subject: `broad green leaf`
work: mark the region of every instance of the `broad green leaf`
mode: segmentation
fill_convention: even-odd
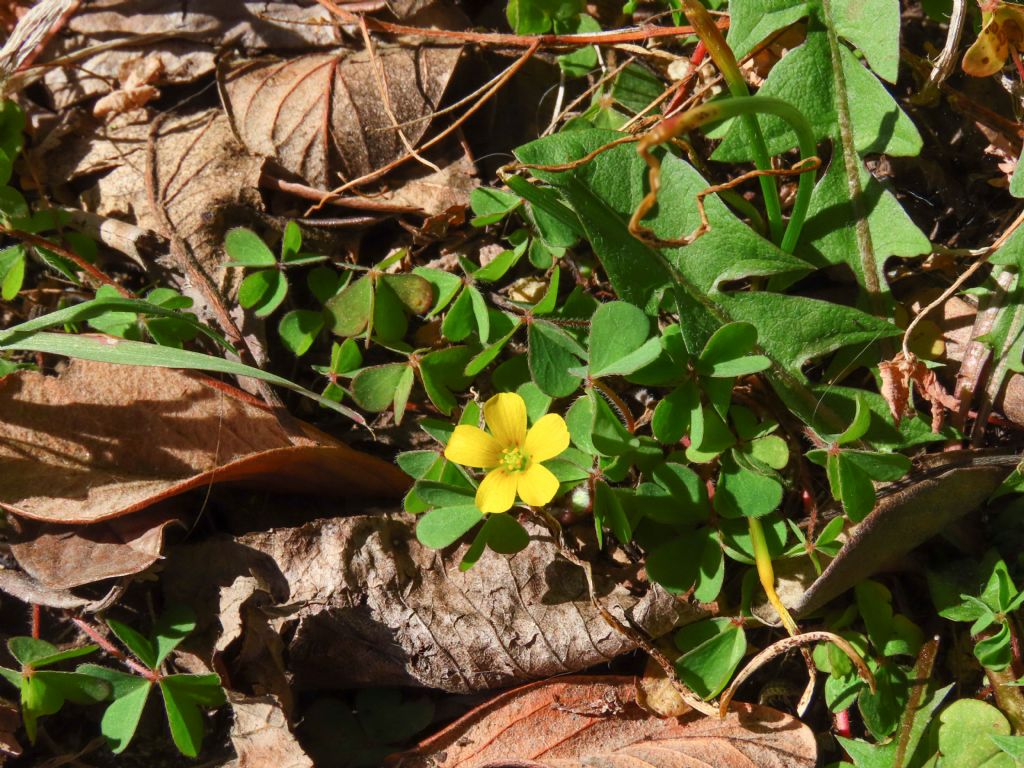
[[[783,494],[782,485],[772,477],[755,473],[741,467],[730,457],[726,456],[722,460],[721,469],[714,499],[715,510],[724,517],[761,517],[774,511],[781,502]]]
[[[1008,625],[1001,622],[996,633],[980,640],[975,644],[974,651],[976,657],[983,667],[997,671],[1001,671],[1007,669],[1012,661],[1012,642]]]
[[[702,481],[699,475],[687,466],[674,460],[668,460],[655,467],[651,473],[655,483],[667,493],[672,502],[672,515],[667,518],[655,518],[670,524],[686,524],[706,521],[710,513],[710,509],[706,484]]]
[[[789,456],[789,447],[784,439],[776,435],[767,435],[753,441],[747,448],[746,453],[754,460],[776,470],[782,470],[788,464]]]
[[[551,188],[533,185],[520,176],[510,176],[507,182],[510,188],[529,202],[535,217],[542,213],[550,219],[557,222],[563,230],[571,233],[571,238],[550,243],[551,245],[568,247],[574,244],[576,240],[584,236],[585,232],[576,213],[561,202],[557,194]]]
[[[743,628],[726,618],[714,618],[694,623],[678,631],[675,637],[676,647],[684,653],[675,663],[676,670],[683,682],[702,698],[709,699],[715,696],[725,688],[746,652],[747,645]]]
[[[452,300],[463,285],[463,280],[460,276],[439,269],[423,267],[415,267],[413,273],[427,280],[433,286],[436,298],[427,318],[433,317],[440,313]]]
[[[597,377],[604,375],[606,370],[610,369],[621,360],[642,347],[650,334],[650,320],[642,310],[626,302],[614,301],[600,305],[591,319],[589,342],[589,363],[591,375]]]
[[[716,531],[710,528],[703,528],[698,532],[704,535],[704,540],[700,555],[698,575],[694,591],[694,598],[699,601],[709,603],[717,599],[723,585],[725,576],[725,565],[723,551]]]
[[[5,301],[12,301],[20,291],[23,285],[26,265],[26,259],[24,247],[20,245],[15,245],[0,251],[0,297]]]
[[[445,415],[450,415],[458,403],[452,392],[464,390],[469,384],[472,378],[463,374],[472,353],[470,347],[456,346],[433,351],[420,358],[419,371],[422,383],[430,401]]]
[[[62,699],[78,704],[87,705],[93,704],[107,699],[111,693],[111,687],[107,682],[86,674],[75,672],[61,672],[49,670],[43,670],[35,673],[31,679],[44,683],[50,694],[55,694]]]
[[[416,537],[423,545],[433,549],[442,549],[452,544],[477,525],[485,517],[473,503],[470,495],[468,505],[442,507],[426,513],[418,521],[416,527]]]
[[[835,438],[835,442],[839,445],[855,442],[861,439],[867,432],[870,425],[871,412],[862,396],[858,394],[856,398],[856,410],[853,420],[850,425],[845,431]]]
[[[256,233],[246,228],[239,227],[229,230],[225,238],[225,250],[231,259],[226,266],[258,267],[272,267],[276,265],[276,259],[273,253]]]
[[[396,293],[389,282],[380,279],[376,285],[373,296],[373,325],[372,332],[375,337],[386,343],[399,341],[403,338],[408,330],[408,320],[404,303]]]
[[[415,381],[415,374],[412,366],[407,366],[403,371],[397,383],[394,393],[394,419],[396,425],[400,425],[403,418],[411,391]]]
[[[1012,757],[1001,750],[992,737],[1009,736],[1011,732],[1010,724],[998,709],[987,703],[969,698],[963,698],[953,702],[940,713],[930,729],[922,745],[927,754],[942,753],[942,766],[976,766],[980,768],[1013,768],[1018,764]]]
[[[988,737],[1004,752],[1013,758],[1019,764],[1024,763],[1024,736],[992,735]]]
[[[481,343],[486,344],[490,336],[490,321],[487,303],[479,290],[474,285],[469,285],[463,290],[463,295],[468,295],[470,299],[477,332]]]
[[[451,485],[446,483],[430,480],[424,480],[416,484],[417,493],[425,502],[435,507],[458,507],[472,504],[475,496],[475,489]]]
[[[98,649],[97,645],[93,644],[62,650],[45,641],[29,637],[18,636],[10,638],[7,644],[12,656],[22,664],[36,668],[46,667],[69,659],[78,658],[92,653]]]
[[[485,539],[487,546],[497,553],[506,555],[518,553],[527,547],[529,543],[529,534],[515,518],[507,514],[501,513],[489,515],[481,529],[481,534]]]
[[[429,311],[434,302],[434,290],[431,282],[416,274],[383,274],[379,281],[390,288],[405,308],[411,313],[417,315],[424,314]]]
[[[900,479],[911,469],[911,463],[909,459],[901,454],[892,454],[846,449],[841,452],[843,460],[856,466],[867,475],[875,480],[892,482]]]
[[[649,578],[671,592],[677,594],[686,593],[694,584],[700,571],[700,557],[704,540],[691,531],[652,550],[647,557],[646,567]]]
[[[536,319],[528,325],[528,361],[533,380],[544,393],[554,397],[566,397],[580,386],[580,378],[567,373],[568,369],[576,366],[585,353],[567,333],[551,323]]]
[[[473,277],[474,281],[489,282],[496,282],[502,279],[519,261],[527,251],[528,241],[524,239],[520,244],[509,250],[504,251],[484,266],[474,272]]]
[[[396,456],[396,462],[402,470],[415,479],[424,479],[430,468],[434,466],[440,456],[436,451],[428,450],[415,450],[401,453]]]
[[[362,369],[352,380],[352,393],[355,400],[360,407],[372,412],[383,412],[392,406],[397,391],[407,370],[411,370],[408,363],[391,363]]]

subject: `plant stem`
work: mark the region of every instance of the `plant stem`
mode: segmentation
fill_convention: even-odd
[[[721,30],[699,0],[681,0],[685,15],[706,47],[709,54],[721,73],[733,97],[749,97],[749,90],[736,59]],[[760,176],[759,181],[761,187],[772,240],[778,244],[782,237],[782,219],[781,206],[775,179],[771,176]],[[751,135],[755,166],[760,170],[772,170],[768,149],[756,117],[748,112],[740,116]]]
[[[775,609],[788,633],[792,636],[800,634],[798,627],[779,597],[774,586],[775,579],[772,562],[765,537],[763,527],[758,518],[749,517],[748,522],[759,580],[769,601]]]

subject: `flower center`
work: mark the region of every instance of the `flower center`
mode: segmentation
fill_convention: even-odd
[[[522,451],[519,447],[513,446],[502,450],[501,467],[508,472],[520,472],[525,470],[529,465],[529,456]]]

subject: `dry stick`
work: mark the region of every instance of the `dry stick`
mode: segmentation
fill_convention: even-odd
[[[662,668],[673,687],[687,705],[707,716],[716,716],[718,712],[715,707],[702,700],[679,681],[672,662],[641,632],[624,624],[607,609],[599,600],[593,579],[592,564],[578,557],[565,540],[560,523],[545,510],[541,510],[540,518],[550,532],[561,555],[584,571],[591,603],[605,622],[613,629],[627,638],[647,654]]]
[[[384,110],[403,145],[409,154],[422,164],[436,173],[440,173],[441,169],[437,165],[421,156],[413,146],[400,127],[392,106],[385,70],[376,53],[375,47],[366,25],[366,18],[361,16],[359,20],[360,31],[369,57],[371,66]]]
[[[719,715],[724,718],[730,703],[738,688],[755,672],[774,658],[795,648],[818,642],[830,642],[834,644],[848,656],[857,668],[861,675],[868,683],[872,694],[877,691],[875,678],[862,658],[847,640],[833,633],[825,631],[813,631],[782,639],[769,646],[753,658],[736,677],[720,700]]]
[[[657,26],[640,26],[598,33],[525,35],[434,29],[396,24],[366,17],[366,23],[369,30],[388,34],[417,36],[438,40],[452,40],[464,43],[472,43],[504,47],[529,48],[535,45],[546,48],[555,47],[575,47],[644,41],[662,37],[675,37],[693,35],[695,30],[692,26],[663,27]],[[331,0],[316,0],[319,4],[333,13],[344,23],[359,24],[359,16],[343,9]],[[727,17],[716,22],[720,29],[727,29],[729,25]]]
[[[902,346],[902,353],[907,360],[915,359],[909,348],[909,341],[918,324],[931,312],[940,306],[946,301],[976,272],[987,263],[989,257],[1003,245],[1008,239],[1024,222],[1024,210],[1018,216],[991,246],[987,248],[971,266],[966,270],[937,298],[917,314],[909,324],[903,337]]]
[[[419,148],[421,152],[437,144],[457,130],[494,95],[498,92],[511,77],[522,68],[539,48],[540,44],[535,42],[503,74],[479,100],[449,126]],[[350,189],[381,177],[410,159],[412,155],[408,153],[376,170],[348,182],[333,190],[305,212],[306,217],[319,210],[334,197]]]
[[[707,187],[696,194],[696,201],[700,222],[697,228],[689,235],[675,239],[660,239],[649,229],[640,225],[639,222],[655,203],[657,198],[648,195],[634,213],[630,225],[630,232],[634,237],[655,247],[671,247],[688,246],[712,229],[706,213],[704,200],[708,196],[732,189],[749,179],[767,175],[772,176],[798,175],[808,172],[815,172],[822,166],[819,157],[811,157],[797,162],[791,168],[764,170],[754,170],[743,174],[727,182]],[[651,158],[657,163],[660,175],[660,161],[644,149],[641,154],[646,159]]]
[[[911,99],[914,104],[925,104],[931,102],[938,94],[939,88],[951,74],[955,65],[966,17],[966,4],[964,0],[952,0],[952,7],[947,36],[943,49],[936,60],[930,76],[920,92]]]

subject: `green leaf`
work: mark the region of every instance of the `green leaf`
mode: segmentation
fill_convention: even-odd
[[[474,285],[470,285],[463,291],[463,295],[468,295],[470,299],[477,332],[481,343],[487,344],[490,334],[490,322],[487,304],[479,290]]]
[[[487,264],[473,273],[473,280],[486,283],[500,281],[521,259],[527,250],[529,242],[525,239],[511,250],[505,250]]]
[[[486,187],[476,187],[470,195],[470,205],[475,215],[470,224],[475,227],[482,227],[496,223],[504,218],[521,204],[520,198],[514,194],[503,190]]]
[[[465,340],[475,329],[476,319],[472,298],[467,290],[463,290],[458,296],[447,312],[441,326],[441,331],[444,336],[451,341],[458,342]]]
[[[841,501],[845,511],[852,522],[858,522],[868,515],[874,508],[876,503],[876,495],[870,476],[855,463],[849,460],[846,452],[842,452],[835,459],[835,477],[837,481],[839,493],[837,499]],[[833,494],[837,490],[834,485]]]
[[[709,603],[717,599],[724,583],[725,573],[725,565],[723,551],[716,531],[710,528],[703,528],[698,532],[704,535],[704,541],[701,551],[698,576],[694,592],[694,598],[699,601]]]
[[[652,429],[656,438],[663,443],[670,444],[677,444],[690,427],[690,418],[693,411],[700,408],[700,394],[695,383],[691,381],[675,389],[657,403],[652,419]]]
[[[163,678],[159,683],[173,740],[179,751],[187,757],[196,757],[201,749],[204,727],[200,706],[217,706],[226,700],[217,675],[173,675]]]
[[[155,667],[159,667],[173,650],[195,629],[197,622],[196,614],[188,605],[176,604],[166,608],[154,626],[153,635],[155,641],[156,659]]]
[[[88,675],[76,672],[62,672],[47,670],[43,670],[35,673],[31,678],[45,685],[48,690],[45,696],[48,700],[51,696],[77,704],[88,705],[95,704],[108,698],[111,693],[111,686],[105,681],[100,680]]]
[[[597,52],[593,46],[583,46],[570,53],[564,54],[557,57],[559,68],[570,78],[576,78],[585,77],[598,66],[598,59]],[[581,14],[569,23],[556,25],[556,31],[560,34],[577,34],[601,32],[601,27],[597,20],[586,14]]]
[[[373,284],[369,277],[364,276],[351,283],[338,294],[325,303],[325,307],[332,315],[335,320],[331,331],[335,334],[341,336],[356,336],[365,330],[371,318],[373,306]]]
[[[992,737],[1009,736],[1011,732],[1010,724],[997,708],[982,701],[964,698],[953,702],[941,712],[921,746],[927,750],[926,754],[941,753],[943,766],[977,766],[987,768],[1014,768],[1016,764],[1013,758],[1000,749]]]
[[[408,320],[404,304],[388,282],[381,280],[377,282],[373,296],[373,319],[372,332],[375,337],[386,343],[400,341],[405,335],[408,330]]]
[[[1013,758],[1019,764],[1024,762],[1024,736],[992,735],[988,737],[1004,752]]]
[[[114,635],[146,666],[151,669],[156,669],[159,665],[156,648],[150,639],[127,624],[110,618],[107,623]]]
[[[352,378],[352,396],[360,407],[372,412],[382,412],[391,407],[395,400],[396,394],[406,375],[406,371],[411,370],[408,363],[393,363],[383,365],[364,368]]]
[[[288,283],[283,273],[275,269],[268,269],[255,272],[247,276],[239,287],[238,296],[239,304],[245,308],[252,309],[257,317],[265,317],[273,313],[285,299],[288,289]]]
[[[684,653],[675,663],[676,670],[683,682],[702,698],[709,699],[721,692],[728,683],[746,652],[747,647],[744,629],[727,618],[714,618],[690,624],[677,632],[675,638],[676,647]]]
[[[514,518],[507,514],[501,513],[489,515],[480,532],[489,547],[498,554],[514,554],[521,551],[529,545],[529,534]]]
[[[782,501],[783,489],[779,481],[771,477],[753,472],[741,467],[729,456],[723,456],[719,478],[714,499],[715,510],[721,515],[728,518],[744,517],[761,517],[774,511]]]
[[[386,285],[395,295],[407,311],[415,315],[421,315],[427,313],[431,308],[434,302],[434,288],[430,281],[417,274],[384,274],[379,278],[378,289],[380,284]]]
[[[273,253],[256,233],[246,228],[239,227],[229,230],[225,238],[225,250],[231,260],[225,266],[238,266],[255,268],[276,266],[276,259]]]
[[[550,224],[545,228],[549,231],[540,233],[546,240],[556,234],[553,242],[548,243],[553,246],[570,247],[579,239],[583,237],[585,233],[577,215],[559,200],[558,196],[551,188],[533,185],[520,176],[510,176],[507,181],[509,187],[530,203],[531,209],[539,227],[542,221],[541,214],[551,222],[556,222],[559,226],[557,233]]]
[[[866,404],[865,398],[859,393],[856,397],[856,410],[853,420],[848,428],[842,433],[836,437],[835,442],[840,445],[855,442],[861,439],[868,431],[870,424],[871,411]]]
[[[478,524],[483,518],[483,514],[472,502],[471,496],[469,505],[442,507],[426,513],[418,521],[416,527],[416,537],[423,545],[433,549],[442,549],[454,543]]]
[[[99,647],[93,644],[64,650],[63,651],[48,642],[30,637],[19,636],[10,638],[7,643],[8,648],[12,656],[23,665],[38,668],[49,666],[66,660],[80,657],[94,652]]]
[[[302,235],[301,230],[297,222],[290,220],[285,226],[283,233],[281,244],[281,255],[282,261],[287,262],[295,260],[300,254],[302,243]]]
[[[305,354],[314,342],[324,326],[324,314],[318,311],[304,310],[291,310],[281,319],[278,330],[282,340],[292,353],[299,357]]]
[[[5,301],[12,301],[21,290],[24,280],[26,261],[24,246],[20,245],[15,245],[0,251],[0,297]]]
[[[461,391],[469,385],[471,378],[463,373],[472,351],[469,347],[457,346],[433,351],[420,358],[419,373],[425,390],[431,402],[445,415],[450,415],[457,404],[453,391]]]
[[[699,537],[691,533],[671,540],[649,552],[646,565],[648,577],[674,594],[682,594],[689,590],[694,584],[699,574],[701,553],[704,541]]]
[[[433,287],[436,297],[434,304],[427,316],[429,318],[436,316],[450,303],[464,283],[462,278],[457,275],[439,269],[422,267],[415,267],[413,273],[427,280]]]
[[[570,395],[580,386],[580,378],[567,373],[568,369],[576,366],[579,359],[585,357],[585,353],[567,333],[551,323],[536,319],[528,325],[528,361],[533,380],[544,393],[556,398]]]
[[[626,302],[614,301],[599,306],[591,319],[589,342],[589,351],[590,371],[592,376],[601,376],[605,370],[610,368],[642,346],[650,334],[650,320],[642,310]]]
[[[621,544],[628,544],[632,539],[632,528],[618,496],[604,480],[598,480],[595,484],[594,509],[595,518],[611,529]]]
[[[153,683],[144,678],[96,665],[83,665],[78,668],[79,672],[103,679],[111,685],[113,702],[108,706],[101,720],[101,732],[107,739],[110,747],[114,754],[120,754],[129,745],[135,734]]]
[[[875,480],[893,482],[902,478],[912,468],[909,458],[900,454],[891,454],[847,449],[840,452],[843,460],[856,466],[863,472]]]
[[[1008,624],[1001,623],[995,634],[978,641],[975,645],[974,650],[975,655],[982,666],[995,671],[1001,671],[1006,669],[1012,661],[1012,641]]]

